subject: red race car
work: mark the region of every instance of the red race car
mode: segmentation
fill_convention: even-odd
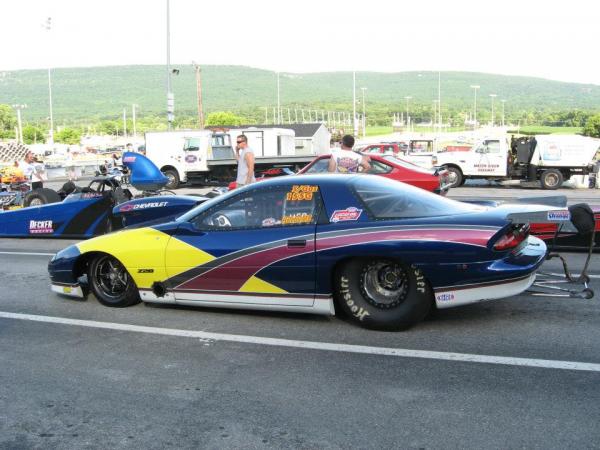
[[[443,195],[448,192],[451,183],[448,177],[449,173],[445,168],[431,169],[426,169],[409,162],[399,159],[392,155],[385,155],[369,154],[371,169],[368,173],[379,175],[391,179],[413,185],[420,188]],[[318,157],[302,169],[298,174],[327,173],[329,160],[331,155],[327,154]]]
[[[371,162],[371,169],[369,173],[378,175],[398,181],[404,182],[429,191],[443,195],[447,193],[451,184],[449,177],[449,173],[445,168],[431,169],[426,169],[409,162],[399,159],[391,155],[383,155],[369,154]],[[325,154],[316,158],[306,166],[299,171],[298,174],[312,174],[327,173],[330,154]],[[266,178],[282,175],[291,174],[291,172],[280,169],[272,169],[261,174],[256,181],[261,181]],[[235,189],[236,185],[235,181],[229,184],[229,190]]]

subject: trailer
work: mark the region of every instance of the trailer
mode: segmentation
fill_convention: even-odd
[[[235,157],[233,143],[238,135],[245,135],[248,139],[249,147],[254,150],[256,172],[279,167],[286,167],[296,171],[314,159],[317,154],[298,151],[295,146],[295,136],[293,131],[285,128],[250,128],[215,131],[211,130],[183,130],[160,132],[149,132],[145,133],[146,145],[146,156],[155,163],[169,179],[168,189],[174,189],[182,183],[209,185],[220,185],[228,183],[236,178],[237,168],[237,161]]]

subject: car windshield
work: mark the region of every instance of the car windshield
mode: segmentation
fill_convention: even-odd
[[[413,186],[380,177],[365,176],[356,178],[352,184],[353,189],[371,215],[378,219],[389,219],[412,218],[442,216],[472,213],[485,210],[485,207],[464,203],[433,194]]]
[[[433,170],[426,169],[411,162],[403,160],[391,155],[384,155],[383,158],[399,166],[409,169],[431,174]]]

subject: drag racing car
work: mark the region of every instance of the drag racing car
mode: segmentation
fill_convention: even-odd
[[[75,244],[57,253],[48,264],[52,291],[69,296],[85,297],[90,290],[103,305],[115,307],[124,307],[143,302],[298,312],[332,315],[341,311],[357,324],[369,328],[388,330],[405,329],[422,320],[432,308],[444,308],[515,295],[529,288],[545,258],[546,244],[528,233],[527,214],[542,214],[549,221],[565,221],[565,209],[542,205],[519,204],[491,207],[454,201],[408,185],[377,176],[329,174],[279,177],[243,187],[206,201],[172,221],[151,226],[134,227]]]
[[[66,183],[60,191],[44,188],[24,191],[0,192],[0,237],[37,237],[86,238],[103,234],[124,227],[123,215],[130,217],[130,222],[151,220],[159,217],[165,220],[180,214],[206,200],[206,197],[165,195],[162,189],[168,181],[155,165],[141,154],[125,153],[123,160],[131,172],[130,184],[142,193],[137,198],[132,200],[133,194],[127,189],[122,187],[118,177],[110,176],[95,177],[86,187],[77,187],[71,182]],[[135,203],[127,204],[131,200]]]

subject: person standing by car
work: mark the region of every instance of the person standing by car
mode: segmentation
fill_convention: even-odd
[[[33,189],[43,188],[43,182],[45,179],[45,172],[43,164],[38,162],[33,154],[30,150],[26,155],[24,161],[19,163],[19,167],[23,172],[24,175],[31,183],[32,190]]]
[[[250,184],[256,181],[254,174],[255,159],[254,158],[254,152],[248,145],[247,136],[243,135],[238,135],[236,141],[236,149],[235,156],[238,163],[237,176],[236,181],[237,187],[242,187],[248,184]]]
[[[328,172],[345,173],[357,173],[361,166],[364,173],[370,170],[370,158],[353,151],[355,140],[352,135],[344,135],[342,139],[342,144],[340,149],[334,149],[332,152],[328,167]]]

